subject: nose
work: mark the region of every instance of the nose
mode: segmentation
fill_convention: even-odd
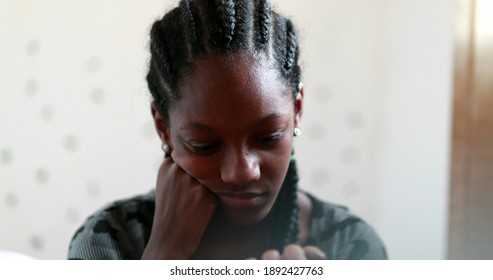
[[[221,167],[221,177],[223,182],[228,184],[232,184],[238,186],[244,186],[252,182],[259,180],[260,176],[260,170],[258,157],[255,155],[250,153],[244,152],[228,153]]]

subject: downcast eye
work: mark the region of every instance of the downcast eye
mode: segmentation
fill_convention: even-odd
[[[196,144],[192,144],[187,142],[186,145],[192,152],[199,154],[208,154],[214,152],[219,146],[220,145],[212,144],[200,145]]]
[[[280,141],[284,135],[285,134],[281,131],[279,131],[272,134],[260,137],[258,140],[261,143],[265,145],[272,145]]]

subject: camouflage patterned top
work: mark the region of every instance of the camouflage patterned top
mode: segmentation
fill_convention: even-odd
[[[87,220],[74,235],[69,248],[68,259],[140,259],[150,236],[155,205],[155,192],[151,191],[147,194],[113,202],[88,218]],[[387,254],[382,242],[372,228],[362,220],[348,211],[345,207],[320,201],[311,195],[307,194],[313,205],[310,231],[306,245],[313,245],[322,249],[329,259],[387,259]]]

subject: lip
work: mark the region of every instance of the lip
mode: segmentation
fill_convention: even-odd
[[[263,195],[261,193],[245,192],[240,193],[218,193],[217,195],[220,201],[221,201],[226,205],[233,208],[252,208],[257,206],[261,204]]]

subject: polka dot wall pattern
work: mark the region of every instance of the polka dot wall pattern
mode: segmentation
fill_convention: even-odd
[[[316,163],[310,165],[309,171],[302,173],[309,178],[305,180],[302,176],[302,186],[308,186],[308,189],[325,194],[327,200],[351,205],[354,201],[363,199],[360,185],[353,180],[364,181],[361,177],[364,172],[362,167],[366,165],[364,154],[365,143],[360,140],[368,136],[368,132],[365,128],[365,121],[364,114],[361,110],[348,107],[341,95],[334,94],[329,85],[321,84],[306,88],[306,102],[311,111],[304,114],[303,127],[305,140],[299,146],[308,145],[319,151],[308,159],[300,158],[303,160]],[[361,107],[356,103],[356,108]]]
[[[147,54],[147,34],[152,20],[161,14],[164,7],[173,5],[173,1],[147,1],[135,9],[133,1],[120,1],[118,6],[96,0],[76,1],[70,5],[61,1],[47,5],[28,0],[20,1],[17,8],[23,15],[22,19],[14,18],[12,8],[0,9],[0,17],[10,24],[0,26],[0,144],[0,211],[6,227],[14,230],[1,236],[0,248],[15,251],[41,259],[65,259],[71,236],[86,218],[109,201],[149,191],[154,187],[156,173],[163,156],[149,111],[149,98],[145,81]],[[365,210],[365,203],[357,204],[364,194],[365,168],[367,164],[367,145],[370,108],[360,105],[367,103],[364,98],[354,97],[364,91],[365,83],[353,92],[345,92],[338,82],[337,70],[349,67],[343,64],[323,63],[310,58],[327,56],[318,47],[317,37],[326,31],[313,29],[311,13],[300,13],[302,8],[319,9],[333,2],[319,0],[309,7],[293,6],[276,2],[280,8],[286,7],[286,14],[293,16],[297,24],[309,26],[310,37],[303,38],[303,60],[311,62],[304,67],[305,109],[301,125],[302,135],[296,139],[296,151],[301,173],[301,187],[324,199],[340,203],[350,203],[351,208]],[[346,52],[341,55],[349,58],[353,54]],[[343,27],[347,22],[341,21],[339,25]],[[326,24],[334,25],[328,18]],[[320,71],[328,76],[318,76]]]
[[[14,208],[16,207],[18,203],[18,199],[16,194],[14,193],[7,193],[5,198],[5,202],[6,206],[10,208]]]
[[[26,94],[30,96],[34,96],[37,92],[39,87],[38,82],[34,79],[30,79],[26,82],[25,86],[25,90]]]
[[[6,165],[10,163],[13,159],[13,156],[12,151],[6,148],[1,151],[1,158],[2,164]]]

